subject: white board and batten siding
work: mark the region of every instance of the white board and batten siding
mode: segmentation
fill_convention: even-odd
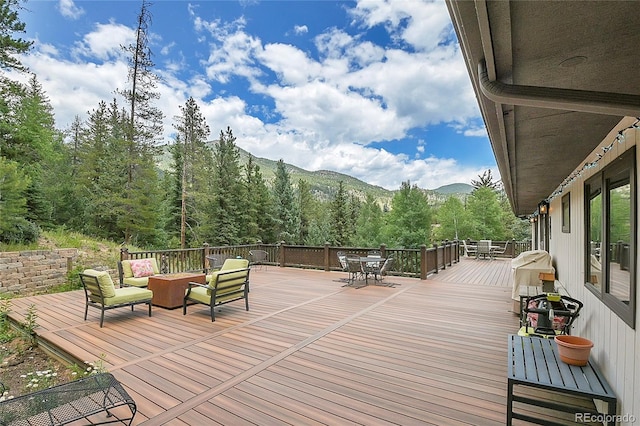
[[[596,167],[586,170],[550,202],[551,229],[549,247],[557,273],[557,278],[571,296],[583,302],[584,307],[572,330],[572,334],[586,337],[594,342],[592,355],[603,372],[618,397],[618,413],[640,422],[640,314],[639,310],[640,304],[636,299],[636,329],[631,328],[585,287],[584,283],[585,269],[584,265],[585,241],[584,182],[608,164],[640,141],[640,131],[632,129],[625,132],[625,139],[623,143],[615,142],[611,150],[603,154]],[[628,127],[635,119],[626,118],[603,141],[581,164],[593,161],[616,137],[619,131]],[[570,192],[570,233],[562,232],[562,197]],[[640,210],[638,199],[638,178],[636,175],[636,215]],[[640,168],[640,146],[636,151],[636,169]],[[629,421],[620,424],[631,424]],[[636,239],[640,241],[640,234]],[[636,265],[640,264],[636,258]],[[636,276],[636,283],[640,281]],[[636,232],[640,229],[637,225]],[[636,256],[640,253],[637,249]]]

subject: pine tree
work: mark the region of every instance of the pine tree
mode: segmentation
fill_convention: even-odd
[[[298,216],[296,202],[293,188],[290,179],[289,173],[286,169],[285,162],[281,159],[276,163],[276,168],[273,189],[272,189],[275,207],[275,217],[277,237],[280,241],[284,241],[287,243],[294,243],[298,234]]]
[[[29,177],[22,173],[17,162],[0,157],[0,241],[8,241],[12,239],[9,236],[19,224],[24,222],[27,210],[26,206],[27,202],[25,194],[26,190],[30,183]]]
[[[129,69],[128,80],[131,87],[118,91],[128,103],[128,123],[125,129],[125,140],[127,144],[127,159],[123,164],[127,177],[125,197],[126,212],[121,222],[125,225],[124,236],[125,242],[129,243],[133,233],[140,234],[141,229],[136,229],[136,224],[144,223],[142,216],[152,216],[145,206],[137,205],[134,199],[143,199],[146,195],[133,193],[138,188],[143,188],[142,182],[136,182],[137,179],[145,179],[153,176],[153,170],[142,169],[142,167],[155,168],[154,158],[156,138],[162,134],[162,111],[152,103],[160,96],[157,90],[158,77],[152,71],[154,65],[149,44],[148,32],[151,21],[150,5],[147,1],[143,0],[140,12],[137,18],[136,43],[122,48],[129,56]]]
[[[483,174],[478,176],[479,180],[471,180],[471,184],[474,188],[474,190],[479,189],[485,187],[496,191],[499,190],[501,185],[499,181],[494,181],[493,178],[492,173],[490,169],[487,169]]]
[[[312,194],[310,185],[305,179],[299,179],[297,187],[297,192],[299,219],[298,217],[299,231],[297,238],[299,244],[305,244],[308,239],[310,230],[311,222],[313,219],[316,203],[317,203]]]
[[[31,184],[27,191],[28,219],[38,224],[47,226],[53,223],[53,204],[58,202],[57,195],[47,194],[49,189],[57,189],[50,186],[51,171],[59,161],[61,153],[57,148],[62,140],[62,134],[55,129],[55,123],[52,106],[36,76],[32,75],[19,108],[16,112],[19,124],[14,135],[13,146],[16,150],[14,159],[20,162],[31,178]],[[6,152],[11,156],[11,146]]]
[[[347,194],[344,188],[344,182],[339,180],[339,186],[334,198],[331,202],[330,208],[331,226],[331,243],[340,246],[345,246],[349,244],[350,220],[349,208]]]
[[[0,0],[0,68],[7,70],[27,71],[17,56],[28,51],[32,45],[33,41],[27,41],[21,38],[14,38],[14,33],[25,33],[26,24],[19,20],[18,11],[22,8],[19,0]]]
[[[247,225],[245,231],[244,240],[248,243],[254,243],[259,240],[265,243],[272,243],[276,242],[274,226],[273,201],[271,195],[261,172],[259,165],[255,162],[254,157],[250,155],[245,167],[245,189],[247,198],[246,203],[247,207],[245,211],[247,215],[246,221]]]
[[[213,153],[213,178],[210,186],[211,190],[210,206],[208,210],[209,218],[207,225],[207,234],[210,238],[209,243],[215,245],[231,245],[241,243],[241,233],[240,228],[244,225],[243,221],[246,196],[244,192],[244,187],[240,171],[240,157],[231,128],[227,127],[225,132],[221,131],[217,145]]]
[[[194,99],[191,96],[181,108],[182,115],[177,117],[174,126],[177,132],[176,143],[174,147],[174,161],[180,177],[179,183],[180,195],[180,245],[183,249],[187,246],[186,232],[191,218],[188,210],[196,208],[195,204],[199,194],[207,189],[198,168],[199,162],[205,155],[206,148],[205,144],[210,131],[205,119]]]

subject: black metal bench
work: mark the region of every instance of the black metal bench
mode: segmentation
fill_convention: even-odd
[[[607,424],[615,425],[617,399],[613,391],[602,374],[594,363],[590,360],[586,366],[582,367],[567,364],[561,361],[558,354],[556,342],[552,339],[536,337],[525,337],[517,335],[508,335],[508,364],[507,425],[511,425],[514,418],[538,424],[553,425],[559,424],[512,411],[515,402],[576,414],[582,416],[601,416],[599,412],[580,408],[579,411],[572,407],[559,401],[552,402],[521,395],[514,395],[514,386],[530,387],[555,391],[571,395],[586,397],[605,402],[607,406]]]
[[[80,420],[86,421],[90,425],[117,423],[131,425],[136,412],[136,404],[111,373],[101,373],[39,391],[0,402],[0,425],[6,426],[37,425],[64,425]],[[100,414],[105,412],[106,416]]]

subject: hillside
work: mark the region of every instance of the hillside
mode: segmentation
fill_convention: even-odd
[[[299,180],[303,179],[308,182],[314,195],[319,199],[324,200],[332,199],[341,180],[347,191],[363,199],[368,192],[375,197],[380,204],[389,204],[395,191],[388,190],[379,186],[369,184],[351,176],[329,170],[310,171],[285,163],[291,179],[292,184],[296,185]],[[435,204],[439,204],[452,195],[463,197],[471,192],[473,188],[470,184],[457,183],[443,186],[434,190],[424,190],[428,197]],[[254,157],[254,161],[259,166],[265,181],[272,182],[275,176],[277,161],[258,157]],[[163,170],[170,170],[170,155],[166,147],[158,159],[158,167]],[[250,153],[238,147],[241,163],[245,165],[248,160]],[[216,141],[208,142],[213,145]]]

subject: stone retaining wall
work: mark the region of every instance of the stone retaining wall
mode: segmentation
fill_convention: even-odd
[[[15,252],[0,252],[0,295],[4,293],[27,295],[44,291],[51,287],[67,283],[67,274],[72,268],[73,262],[78,256],[78,249],[59,249],[57,250],[39,250]]]

